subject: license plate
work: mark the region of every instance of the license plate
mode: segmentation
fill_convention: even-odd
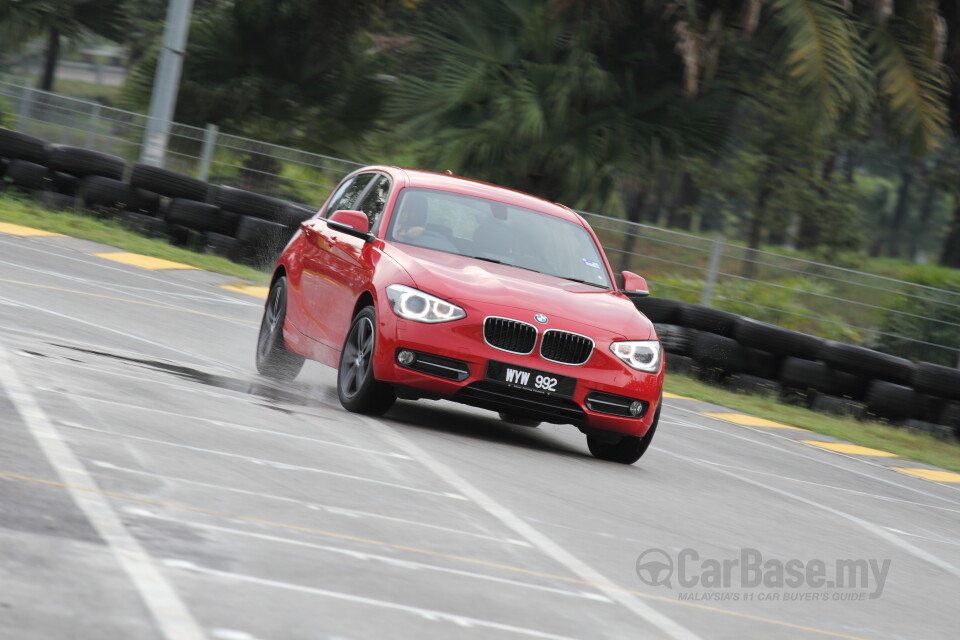
[[[554,395],[569,398],[573,396],[577,380],[571,377],[563,376],[543,371],[518,366],[497,361],[488,361],[485,379],[503,384],[513,388],[522,389],[546,395]]]

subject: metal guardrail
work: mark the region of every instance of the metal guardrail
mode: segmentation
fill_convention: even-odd
[[[938,289],[831,265],[743,247],[734,243],[635,223],[590,212],[581,212],[595,229],[615,267],[635,270],[646,276],[656,294],[717,307],[798,330],[910,355],[914,359],[960,366],[960,292]],[[364,164],[218,132],[216,127],[199,128],[173,122],[165,167],[217,183],[228,184],[318,207],[343,176]],[[135,162],[139,157],[147,116],[0,81],[0,110],[5,102],[15,118],[17,129],[52,142],[76,145],[108,152]]]

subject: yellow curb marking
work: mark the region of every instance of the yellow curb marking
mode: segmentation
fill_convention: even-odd
[[[4,222],[0,222],[0,234],[12,235],[22,237],[65,237],[63,234],[37,229]]]
[[[232,284],[220,285],[220,288],[245,294],[264,299],[266,299],[269,291],[269,287],[254,285],[249,285],[241,283],[230,283]]]
[[[899,457],[898,455],[888,452],[849,443],[837,442],[827,442],[811,440],[802,440],[803,443],[822,448],[832,451],[846,454],[870,456],[881,457]]]
[[[692,400],[694,399],[665,391],[663,393],[663,397],[669,399]]]
[[[195,267],[185,264],[148,256],[138,254],[122,252],[109,252],[107,253],[97,253],[92,255],[110,260],[130,265],[152,270],[175,269],[200,270]]]
[[[703,415],[745,426],[750,426],[765,427],[806,431],[808,430],[783,424],[758,417],[737,413],[713,412],[702,412]]]
[[[907,474],[934,481],[956,483],[960,483],[960,474],[948,471],[935,469],[919,468],[912,468],[890,467],[892,469]]]

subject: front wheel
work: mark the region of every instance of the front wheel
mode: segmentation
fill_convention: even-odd
[[[285,277],[279,277],[271,288],[265,308],[261,324],[256,353],[256,366],[260,374],[273,379],[284,381],[293,380],[299,373],[304,363],[304,357],[287,350],[284,343],[283,330],[287,306],[287,290]]]
[[[626,464],[632,464],[641,458],[649,447],[658,426],[662,401],[658,405],[652,425],[644,436],[624,436],[618,441],[614,443],[605,442],[591,435],[587,435],[587,444],[592,455],[598,459]]]
[[[396,394],[392,387],[376,380],[373,374],[373,360],[376,344],[376,315],[373,306],[368,306],[361,310],[353,320],[342,350],[338,371],[337,384],[338,396],[343,407],[352,412],[370,415],[380,415],[389,410],[396,400]]]

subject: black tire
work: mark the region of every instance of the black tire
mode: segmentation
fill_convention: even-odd
[[[215,231],[218,233],[233,237],[235,237],[242,216],[234,212],[224,210],[220,210],[217,219]]]
[[[214,205],[187,199],[175,198],[169,202],[166,212],[166,218],[168,222],[184,226],[202,232],[216,230],[219,216],[219,209]]]
[[[649,447],[655,434],[659,421],[662,405],[662,397],[651,426],[643,437],[625,435],[618,441],[611,443],[590,434],[586,436],[589,451],[595,457],[602,460],[624,464],[633,464],[641,458]]]
[[[236,260],[236,257],[241,248],[240,243],[234,238],[230,236],[214,232],[208,232],[203,235],[203,245],[205,250],[209,253],[231,260]]]
[[[679,325],[660,323],[655,323],[654,326],[664,351],[679,355],[690,355],[692,339],[696,334],[696,331]]]
[[[745,351],[741,345],[731,338],[705,331],[699,331],[694,339],[691,352],[693,358],[702,365],[720,370],[727,373],[736,373],[744,371]]]
[[[58,193],[70,196],[75,196],[79,189],[79,178],[73,175],[59,171],[50,171],[49,175],[49,179],[53,190]]]
[[[216,204],[220,207],[244,215],[271,221],[277,221],[289,204],[285,201],[256,193],[235,188],[221,185],[216,193]]]
[[[910,387],[905,386],[882,380],[873,380],[869,386],[866,399],[867,410],[870,414],[893,421],[901,421],[913,417],[918,407],[918,398],[916,392]]]
[[[50,172],[48,168],[42,165],[25,160],[12,160],[9,165],[6,174],[6,179],[16,186],[28,189],[41,190],[49,190],[52,186],[52,182],[50,178]]]
[[[46,164],[49,168],[80,176],[98,176],[118,180],[122,179],[126,164],[122,158],[108,154],[83,148],[63,145],[50,145],[47,150],[46,159]]]
[[[147,237],[156,238],[167,238],[169,233],[168,225],[157,218],[144,214],[128,211],[122,211],[119,216],[121,224],[126,228]]]
[[[911,384],[915,367],[909,360],[875,351],[864,347],[832,341],[825,341],[821,348],[819,358],[835,369],[903,385]]]
[[[318,211],[291,203],[284,203],[283,208],[279,211],[275,221],[288,227],[298,227],[300,223],[313,217]]]
[[[936,364],[922,362],[917,364],[912,377],[912,384],[917,391],[954,400],[960,400],[960,370]]]
[[[694,304],[687,304],[680,307],[678,312],[679,324],[687,327],[720,335],[728,338],[732,338],[735,325],[740,316],[732,313]]]
[[[665,367],[668,374],[680,374],[695,375],[699,367],[697,363],[692,357],[669,353],[664,354]]]
[[[32,136],[7,129],[0,128],[0,156],[13,159],[18,159],[44,165],[46,157],[46,145],[45,141]]]
[[[632,299],[636,308],[648,318],[651,322],[667,324],[676,324],[678,317],[678,310],[683,303],[674,299],[649,296],[648,297],[636,298]]]
[[[945,401],[941,407],[941,411],[937,421],[939,423],[953,428],[960,439],[960,402],[956,401]]]
[[[305,358],[286,349],[283,334],[283,329],[287,307],[287,293],[286,278],[281,276],[273,284],[266,302],[260,328],[256,352],[256,366],[259,373],[264,376],[278,381],[288,381],[296,378],[303,366]]]
[[[501,420],[506,423],[519,426],[533,428],[539,427],[542,421],[514,415],[502,412],[497,412]]]
[[[789,356],[811,360],[816,359],[824,342],[821,338],[744,317],[739,317],[733,329],[733,336],[737,341],[745,346],[764,350],[782,356]]]
[[[864,400],[869,382],[869,378],[859,375],[833,369],[831,369],[828,386],[824,391],[832,395],[843,397],[855,400]]]
[[[135,164],[132,170],[130,181],[131,185],[172,198],[180,198],[204,202],[207,196],[208,184],[192,177],[157,167],[141,164]]]
[[[805,390],[809,389],[826,392],[831,372],[829,366],[823,362],[791,357],[786,357],[782,363],[779,375],[780,382],[786,387]]]
[[[86,176],[80,180],[80,185],[78,191],[83,202],[88,206],[97,206],[130,211],[153,216],[157,213],[159,206],[159,197],[155,194],[134,188],[124,182],[100,176]]]
[[[779,373],[781,364],[781,357],[768,351],[751,347],[744,347],[744,367],[743,372],[749,375],[765,379],[776,379]]]
[[[343,407],[352,412],[370,415],[381,415],[390,409],[396,399],[396,393],[392,387],[376,380],[373,371],[373,359],[376,349],[376,315],[373,307],[369,305],[356,314],[353,320],[342,350],[338,368],[337,385],[338,396]]]
[[[238,224],[236,236],[242,247],[238,259],[242,262],[258,268],[265,268],[273,265],[292,234],[290,230],[281,224],[262,219],[249,216],[243,216]]]

